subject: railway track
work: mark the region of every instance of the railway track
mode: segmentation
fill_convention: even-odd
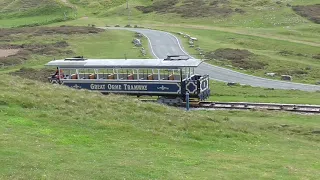
[[[289,104],[267,103],[260,103],[238,102],[221,102],[201,101],[203,102],[195,101],[190,101],[190,109],[210,109],[215,110],[213,109],[232,110],[260,110],[281,111],[287,111],[301,113],[305,113],[320,114],[320,105],[315,105],[293,104]],[[156,100],[144,99],[140,101],[147,102],[157,102]],[[186,107],[186,103],[183,103],[180,107]]]

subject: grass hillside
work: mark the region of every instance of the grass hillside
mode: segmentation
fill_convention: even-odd
[[[194,47],[189,47],[188,39],[183,37],[184,36],[177,35],[181,40],[189,53],[199,58],[205,58],[210,63],[244,73],[248,73],[258,76],[280,80],[282,75],[290,75],[293,77],[293,81],[305,83],[315,84],[320,81],[320,75],[318,72],[320,71],[319,50],[320,44],[304,42],[293,42],[292,39],[285,39],[269,38],[265,36],[261,36],[257,35],[251,36],[250,35],[223,31],[218,29],[200,29],[176,27],[160,27],[157,29],[171,31],[174,35],[178,32],[182,32],[198,38],[199,40]],[[320,40],[320,35],[309,35],[304,37],[312,37],[316,40]],[[276,74],[273,78],[266,75],[271,72]],[[205,56],[200,56],[201,52]],[[200,52],[197,48],[201,48]]]
[[[24,67],[43,68],[44,64],[53,59],[63,58],[77,56],[83,56],[93,58],[124,58],[125,56],[128,58],[150,58],[149,50],[145,50],[147,56],[143,56],[141,52],[141,47],[135,47],[131,42],[134,37],[135,39],[135,33],[128,31],[124,32],[113,30],[104,31],[106,30],[85,26],[78,26],[74,27],[64,26],[62,27],[38,27],[18,28],[12,29],[6,28],[0,29],[0,50],[5,51],[16,50],[17,52],[8,56],[0,52],[0,72],[10,72]],[[143,47],[147,49],[148,43],[146,38],[142,38]]]
[[[293,0],[287,1],[259,0],[249,1],[235,0],[231,1],[209,0],[204,1],[192,0],[156,0],[152,1],[144,0],[133,0],[129,2],[129,9],[126,9],[126,3],[119,5],[115,5],[111,8],[105,8],[108,10],[99,10],[93,14],[86,13],[87,18],[83,18],[68,22],[67,24],[80,25],[91,23],[101,26],[120,24],[122,26],[129,24],[167,31],[175,33],[182,32],[198,38],[199,40],[194,47],[189,47],[188,39],[179,36],[188,52],[194,56],[200,58],[206,58],[210,63],[237,71],[262,77],[280,80],[282,75],[289,75],[293,77],[293,81],[303,83],[316,84],[320,84],[320,63],[319,59],[320,25],[316,23],[318,22],[320,7],[319,3],[315,0]],[[268,73],[275,73],[274,77],[267,76]],[[231,54],[240,55],[236,59]],[[212,55],[216,53],[221,54],[220,56]],[[244,52],[244,57],[240,54]],[[60,22],[58,25],[65,24]]]
[[[308,22],[308,19],[316,21],[319,16],[317,12],[319,8],[317,0],[292,0],[288,1],[260,0],[247,1],[239,0],[226,1],[222,0],[205,0],[201,1],[197,0],[156,0],[152,1],[144,0],[133,0],[128,2],[132,12],[133,19],[140,18],[146,20],[155,20],[163,22],[174,22],[179,20],[186,23],[202,24],[214,23],[215,26],[225,26],[258,27],[276,27],[288,25],[295,25]],[[118,16],[120,15],[127,16],[127,13],[122,13],[126,7],[125,4],[116,8],[109,9],[109,13],[102,12],[99,14],[105,14],[108,16]],[[302,13],[304,17],[301,17]]]
[[[148,56],[142,56],[139,48],[135,47],[131,42],[136,35],[129,31],[124,31],[110,30],[106,31],[90,27],[76,26],[78,27],[70,27],[39,27],[29,28],[1,29],[0,40],[0,49],[4,49],[18,50],[17,53],[6,57],[0,57],[0,73],[10,73],[24,77],[47,82],[47,78],[54,70],[43,70],[43,65],[54,58],[56,59],[81,55],[92,58],[122,58],[126,55],[127,58],[151,58],[150,51],[146,51]],[[291,103],[308,104],[320,104],[318,97],[320,92],[316,92],[312,93],[299,91],[293,91],[273,90],[261,88],[255,88],[247,86],[235,86],[231,87],[223,83],[212,81],[211,85],[212,93],[210,100],[217,101],[233,101],[266,102]],[[143,47],[148,47],[147,39],[142,37]]]
[[[59,0],[44,0],[40,1],[36,0],[21,0],[9,1],[5,0],[0,3],[0,27],[15,26],[20,26],[49,24],[54,22],[58,22],[74,18],[74,13],[71,7]]]
[[[43,9],[50,10],[51,8],[51,12],[50,11],[47,13],[55,12],[57,7],[61,7],[62,9],[62,2],[59,3],[58,1],[54,0],[44,0],[40,1],[30,0],[24,0],[6,1],[6,0],[0,4],[1,12],[0,10],[1,13],[18,14],[20,13],[22,16],[25,12],[26,15],[38,15],[41,13],[37,14],[32,14],[31,12],[36,10]],[[43,11],[44,13],[46,12],[44,11]]]
[[[125,55],[128,58],[151,58],[150,51],[146,51],[148,56],[142,56],[141,52],[141,48],[134,47],[131,41],[135,37],[135,33],[129,31],[105,30],[89,27],[78,26],[76,27],[37,27],[29,28],[1,29],[0,38],[0,49],[9,50],[18,50],[17,53],[6,57],[0,57],[0,73],[9,73],[36,80],[47,82],[46,78],[55,70],[44,70],[43,65],[49,61],[55,59],[83,55],[83,56],[93,58],[124,58]],[[320,104],[318,97],[320,92],[311,92],[277,90],[273,90],[261,88],[255,88],[247,86],[228,86],[224,83],[212,81],[211,85],[212,93],[211,101],[229,101],[268,102],[310,104]],[[147,39],[142,37],[142,41],[144,48],[148,47]]]
[[[43,69],[43,64],[55,58],[63,58],[78,55],[93,58],[123,58],[125,53],[128,58],[141,58],[140,49],[133,46],[131,42],[136,34],[125,31],[103,31],[90,27],[93,23],[97,26],[135,24],[173,32],[183,32],[199,38],[198,44],[206,53],[225,48],[241,48],[254,54],[258,61],[268,62],[268,71],[277,68],[306,71],[307,75],[301,72],[298,81],[314,82],[318,77],[318,63],[316,57],[318,41],[318,25],[308,19],[308,15],[302,12],[305,5],[315,5],[316,0],[271,1],[267,0],[243,1],[238,0],[230,1],[211,0],[199,5],[202,9],[216,12],[207,17],[203,16],[191,17],[183,14],[187,4],[191,5],[187,12],[201,15],[195,0],[172,1],[166,0],[130,0],[131,17],[129,22],[125,1],[105,0],[80,0],[52,1],[17,0],[13,1],[1,0],[0,5],[0,27],[37,26],[48,24],[55,27],[15,28],[0,29],[0,135],[0,179],[224,179],[318,179],[320,166],[316,157],[320,156],[319,116],[263,111],[186,111],[157,104],[139,102],[132,97],[111,95],[105,96],[95,92],[71,89],[64,86],[56,86],[38,81],[46,81],[46,77],[54,71]],[[211,82],[212,95],[209,100],[218,101],[240,101],[319,104],[319,92],[284,91],[242,86],[227,86],[223,83]],[[200,53],[188,47],[186,39],[179,36],[190,53]],[[63,13],[67,11],[68,19],[74,16],[75,20],[65,22]],[[244,72],[260,75],[264,71],[253,71],[249,69]],[[214,61],[222,66],[233,63],[228,60],[224,63]],[[300,16],[295,13],[292,7],[297,5]],[[147,40],[143,38],[143,46],[147,48]],[[232,12],[222,17],[220,12]],[[80,25],[74,28],[64,25]],[[142,12],[147,8],[153,11]],[[255,66],[254,59],[249,59]],[[171,2],[179,2],[168,6]],[[239,70],[235,64],[234,69]]]
[[[235,0],[231,1],[213,0],[206,0],[202,1],[194,0],[130,0],[129,3],[131,17],[131,21],[142,22],[140,21],[151,22],[182,23],[206,25],[213,22],[215,26],[261,27],[275,27],[304,24],[312,21],[317,23],[319,20],[319,2],[316,0],[292,0],[288,1],[258,0],[251,1]],[[0,4],[0,9],[1,17],[6,17],[17,16],[21,17],[54,14],[60,14],[67,11],[72,16],[79,18],[83,16],[94,16],[112,18],[119,18],[123,21],[128,16],[126,0],[69,0],[45,0],[40,2],[33,0],[19,0],[13,1],[3,0]]]
[[[127,0],[69,0],[70,3],[77,5],[83,8],[88,8],[92,10],[94,9],[95,12],[100,11],[106,10],[110,8],[118,6],[123,4],[126,3]]]
[[[121,96],[103,96],[94,92],[75,90],[66,87],[54,86],[14,77],[3,75],[1,79],[0,113],[0,179],[147,179],[218,179],[222,178],[233,179],[315,179],[320,176],[318,159],[320,145],[318,116],[309,116],[272,112],[250,112],[225,111],[189,112],[150,103],[143,103]]]

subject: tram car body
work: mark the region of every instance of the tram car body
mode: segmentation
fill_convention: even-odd
[[[178,56],[169,56],[165,59],[86,59],[81,57],[75,58],[68,58],[60,60],[54,60],[46,64],[46,66],[58,68],[55,74],[48,78],[51,83],[64,85],[78,89],[86,89],[96,91],[103,93],[111,93],[132,95],[141,96],[158,96],[158,102],[169,104],[181,104],[186,100],[186,96],[188,93],[190,98],[195,98],[202,102],[210,96],[209,79],[209,75],[200,75],[194,73],[194,69],[200,65],[202,61],[197,59],[181,58]]]

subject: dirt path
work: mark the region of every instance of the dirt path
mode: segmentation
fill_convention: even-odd
[[[0,57],[6,57],[12,55],[14,55],[18,53],[19,49],[0,49]]]
[[[164,26],[169,27],[167,26],[174,27],[192,28],[196,29],[213,30],[227,32],[244,35],[254,36],[259,37],[271,39],[277,40],[281,40],[290,42],[303,44],[318,47],[320,47],[320,43],[309,42],[297,40],[276,36],[271,37],[270,35],[266,35],[258,34],[254,33],[244,32],[237,30],[218,27],[207,26],[195,25],[187,25],[171,24],[167,24]],[[161,27],[163,27],[163,25],[154,25],[156,28],[156,26]]]

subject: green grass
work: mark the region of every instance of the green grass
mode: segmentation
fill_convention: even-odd
[[[95,9],[94,12],[101,11],[124,4],[127,1],[125,0],[110,1],[100,0],[69,0],[69,3],[71,3],[79,6],[83,8]]]
[[[311,58],[318,53],[319,47],[300,43],[289,42],[285,40],[278,40],[262,37],[252,36],[214,30],[204,30],[188,28],[159,27],[156,29],[170,31],[176,34],[176,32],[182,32],[198,38],[200,40],[195,44],[206,52],[213,51],[220,48],[246,49],[255,54],[255,57],[251,58],[255,61],[258,61],[268,63],[268,65],[262,69],[253,69],[241,70],[235,66],[233,69],[241,72],[255,75],[265,77],[265,73],[274,72],[278,73],[275,79],[280,79],[280,75],[285,74],[293,75],[293,81],[314,84],[319,81],[320,62],[317,59]],[[188,52],[196,57],[201,58],[198,51],[193,48],[189,48],[187,44],[188,40],[182,37],[177,35],[182,41]],[[231,65],[229,61],[207,61],[210,63],[221,66]],[[283,55],[279,53],[286,51],[290,53],[287,55]],[[305,74],[299,74],[300,72]]]
[[[316,179],[320,176],[319,171],[320,165],[315,157],[319,157],[319,135],[312,132],[320,129],[319,116],[301,115],[276,112],[245,111],[203,111],[187,112],[173,108],[149,103],[143,103],[124,96],[103,96],[97,93],[72,89],[9,76],[4,73],[24,67],[42,68],[43,64],[51,60],[53,56],[34,55],[24,64],[1,71],[0,89],[0,179],[160,179]],[[90,1],[94,5],[91,9],[79,1],[70,0],[69,5],[76,5],[78,19],[66,22],[52,23],[62,18],[60,9],[45,16],[44,9],[31,10],[23,15],[17,14],[0,19],[0,27],[15,27],[23,25],[47,24],[53,26],[66,24],[73,25],[84,25],[93,24],[100,26],[119,24],[123,26],[129,23],[175,32],[184,31],[199,38],[200,46],[209,50],[222,47],[245,48],[257,54],[261,61],[271,60],[273,69],[285,62],[290,67],[312,65],[314,74],[309,77],[301,77],[293,80],[304,82],[312,82],[318,77],[317,70],[319,63],[308,57],[317,52],[319,45],[319,25],[312,24],[304,18],[297,16],[288,8],[284,7],[260,11],[253,9],[251,5],[245,8],[249,13],[243,16],[235,16],[227,18],[201,18],[185,19],[173,14],[160,15],[155,13],[143,14],[133,8],[130,23],[124,5],[113,4],[105,5]],[[99,35],[74,35],[69,37],[62,35],[38,37],[18,36],[13,43],[50,43],[59,40],[66,40],[75,54],[99,58],[123,58],[125,52],[128,58],[138,58],[141,53],[130,44],[134,34],[126,31],[108,31]],[[320,104],[318,100],[319,92],[312,93],[295,91],[269,90],[244,86],[229,87],[222,83],[215,82],[211,85],[213,101],[237,101]],[[281,57],[275,52],[279,49],[288,49],[309,55],[300,59],[295,56]],[[291,4],[314,4],[318,0],[292,0]],[[130,5],[151,5],[149,0],[130,1]],[[242,1],[232,1],[232,7],[240,7]],[[5,6],[8,0],[0,2],[0,10]],[[275,2],[267,1],[266,6],[274,6]],[[75,12],[71,10],[68,16],[73,18]],[[247,72],[261,76],[261,72]],[[144,47],[148,46],[144,38]],[[195,52],[188,48],[191,54]],[[274,25],[275,17],[278,21]],[[232,41],[229,37],[237,39]]]
[[[59,0],[44,0],[40,1],[34,0],[16,0],[11,2],[7,1],[0,3],[0,28],[6,27],[29,26],[36,26],[54,23],[69,20],[75,18],[75,10],[65,4]]]
[[[73,54],[68,56],[82,56],[90,58],[124,58],[125,56],[128,58],[150,58],[151,56],[148,50],[148,42],[146,38],[142,38],[142,43],[146,50],[147,55],[143,57],[140,51],[141,47],[136,47],[130,42],[133,40],[135,33],[127,31],[108,30],[99,34],[88,34],[86,35],[82,34],[70,35],[70,36],[61,34],[55,35],[37,36],[31,37],[27,34],[23,34],[14,36],[10,44],[47,44],[54,43],[60,41],[66,41],[70,46],[66,49],[73,51]],[[0,72],[4,73],[7,72],[14,71],[23,67],[43,68],[44,64],[54,59],[60,59],[66,58],[67,55],[61,54],[54,55],[50,55],[32,54],[24,64],[9,67],[0,69]]]
[[[59,15],[46,15],[42,16],[30,17],[12,18],[8,18],[0,19],[0,28],[18,27],[29,26],[43,25],[55,23],[59,22],[64,21],[64,17]]]
[[[149,103],[144,103],[120,96],[105,96],[92,92],[75,90],[65,87],[53,87],[45,84],[4,75],[0,80],[1,85],[0,128],[1,137],[0,164],[0,179],[15,179],[19,178],[36,179],[44,178],[73,179],[206,179],[222,178],[233,179],[299,179],[303,178],[314,179],[319,176],[319,163],[315,157],[319,156],[319,136],[311,132],[320,128],[317,116],[307,116],[292,114],[272,112],[246,112],[230,111],[185,112],[177,109]]]
[[[248,86],[228,86],[224,83],[215,81],[211,81],[210,87],[211,91],[211,95],[209,99],[210,101],[231,102],[255,102],[276,103],[299,104],[320,104],[319,95],[320,97],[320,92],[308,92],[293,90],[273,90],[265,88],[261,88]]]
[[[320,25],[312,23],[305,18],[298,15],[286,4],[296,5],[315,4],[317,1],[298,1],[282,2],[280,5],[273,1],[252,1],[248,2],[238,1],[233,1],[228,6],[245,10],[246,14],[240,14],[236,13],[229,17],[205,17],[183,18],[176,14],[170,13],[151,13],[145,14],[132,7],[141,6],[147,6],[152,3],[148,1],[138,0],[129,2],[131,9],[131,16],[129,21],[128,16],[128,10],[126,10],[126,4],[115,6],[104,12],[97,13],[96,15],[88,15],[88,19],[79,19],[66,23],[73,25],[78,25],[90,23],[100,26],[120,24],[122,26],[128,24],[137,25],[174,32],[182,32],[187,33],[196,37],[200,40],[198,45],[206,51],[213,51],[219,48],[234,48],[247,49],[257,55],[251,60],[261,62],[268,63],[268,65],[262,69],[255,70],[251,69],[245,70],[241,70],[236,67],[233,70],[262,77],[267,77],[264,73],[275,72],[278,74],[274,79],[280,79],[280,75],[288,74],[293,76],[293,81],[297,82],[314,84],[318,82],[320,77],[319,75],[320,65],[318,60],[312,57],[319,53],[320,41],[319,30]],[[226,67],[231,62],[209,61],[213,64]],[[187,41],[184,41],[184,45],[190,54],[199,54],[194,49],[188,48]],[[290,51],[288,55],[279,54],[282,51]],[[183,5],[180,2],[177,7]],[[64,23],[58,23],[54,25],[60,25]]]
[[[130,32],[126,32],[115,30],[107,30],[106,32],[100,35],[95,35],[75,36],[71,37],[69,41],[73,49],[77,54],[92,58],[106,58],[110,59],[115,58],[125,58],[125,54],[127,58],[151,58],[151,55],[143,57],[140,52],[141,47],[135,47],[131,42],[134,37],[134,33]],[[146,50],[148,46],[148,42],[146,38],[142,38],[143,44]]]
[[[58,41],[67,41],[69,45],[68,49],[73,51],[75,55],[81,55],[92,58],[124,58],[124,54],[126,54],[127,58],[151,58],[150,51],[148,56],[144,57],[141,56],[139,49],[135,48],[131,42],[135,33],[127,31],[107,30],[107,31],[99,34],[83,35],[72,35],[70,36],[58,34],[60,35],[35,36],[31,38],[26,34],[14,36],[13,40],[10,44],[47,44],[54,43]],[[212,95],[209,100],[216,101],[221,101],[260,102],[288,103],[307,104],[320,104],[320,101],[318,100],[319,92],[314,92],[312,93],[300,91],[270,90],[245,86],[239,86],[229,87],[224,83],[212,81],[211,87],[212,91]],[[5,73],[15,71],[23,67],[30,67],[40,69],[44,67],[43,65],[54,58],[56,59],[68,57],[65,55],[53,55],[49,56],[33,55],[24,64],[11,67],[5,69],[1,69],[1,73]],[[147,39],[143,38],[143,46],[147,48]],[[217,38],[225,34],[216,34]],[[222,42],[223,37],[221,37]]]
[[[211,80],[210,83],[210,88],[211,92],[210,96],[206,101],[227,102],[242,102],[265,103],[271,103],[294,104],[307,104],[320,105],[320,101],[318,97],[320,96],[320,91],[312,92],[308,92],[296,90],[288,90],[274,89],[255,87],[250,86],[246,85],[242,85],[228,86],[227,83]],[[141,99],[147,98],[146,96]],[[155,97],[150,99],[156,99]]]

